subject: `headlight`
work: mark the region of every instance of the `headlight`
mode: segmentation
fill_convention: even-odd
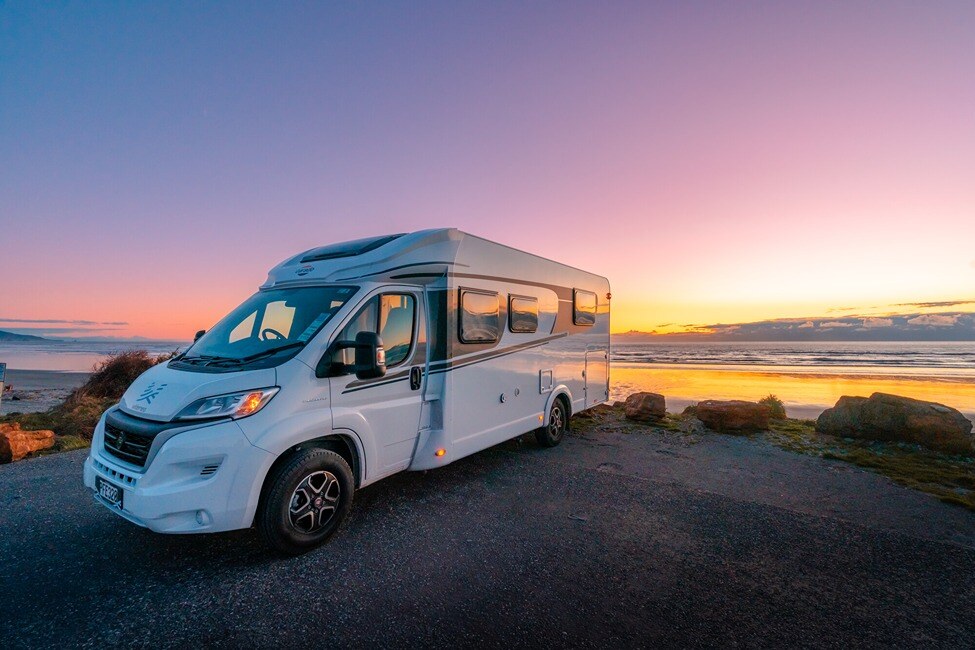
[[[269,388],[260,389],[204,398],[198,400],[192,403],[180,412],[176,419],[181,420],[206,419],[225,417],[241,418],[251,415],[262,409],[280,389],[278,386]]]

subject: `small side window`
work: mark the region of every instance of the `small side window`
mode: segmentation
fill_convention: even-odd
[[[587,326],[591,326],[595,324],[596,318],[597,298],[595,293],[576,289],[574,292],[574,306],[573,321],[575,325]]]
[[[516,333],[532,333],[536,332],[538,324],[538,300],[535,298],[516,296],[509,296],[509,331]]]
[[[498,341],[500,336],[500,305],[498,293],[466,289],[461,289],[460,294],[459,333],[461,343],[493,343]]]

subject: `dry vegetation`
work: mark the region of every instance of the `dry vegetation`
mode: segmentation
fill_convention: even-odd
[[[43,413],[13,414],[0,417],[0,422],[18,422],[23,429],[42,429],[53,430],[56,435],[56,443],[53,451],[65,451],[85,447],[89,444],[94,429],[102,413],[111,406],[117,403],[128,386],[143,372],[154,365],[172,358],[173,354],[154,356],[143,350],[134,350],[114,354],[94,367],[93,373],[86,383],[73,391],[63,403]]]

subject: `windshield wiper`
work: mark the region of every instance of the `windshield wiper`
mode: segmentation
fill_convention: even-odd
[[[214,363],[232,363],[236,365],[248,363],[257,360],[273,355],[285,350],[304,346],[305,342],[295,342],[272,348],[253,354],[239,358],[217,358]]]
[[[217,361],[235,360],[233,358],[210,355],[203,355],[185,356],[185,354],[173,359],[175,361],[188,363],[194,365],[201,362],[207,364]]]

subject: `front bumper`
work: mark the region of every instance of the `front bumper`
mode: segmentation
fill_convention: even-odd
[[[233,420],[186,430],[166,440],[146,468],[136,468],[104,452],[104,417],[94,432],[91,451],[84,465],[84,484],[93,491],[95,500],[116,514],[136,524],[161,533],[182,533],[215,532],[249,527],[252,522],[263,478],[274,459],[270,453],[251,445]],[[121,509],[106,501],[95,492],[96,475],[123,490],[123,505]]]

